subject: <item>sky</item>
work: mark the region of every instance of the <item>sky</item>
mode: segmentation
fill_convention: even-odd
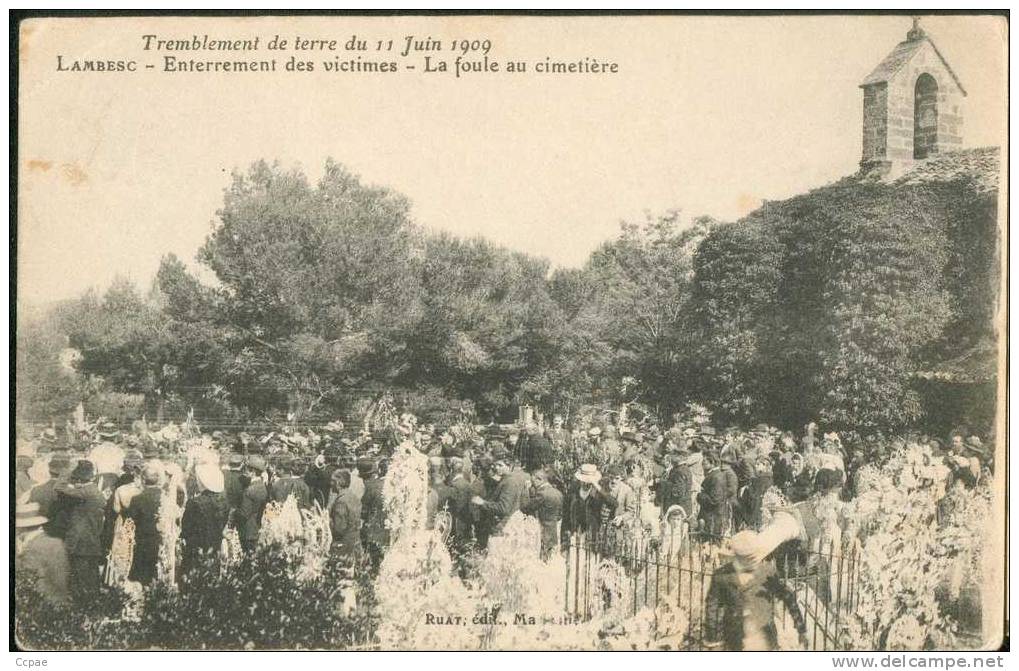
[[[371,184],[387,186],[410,197],[413,219],[426,229],[487,238],[507,247],[546,257],[554,266],[579,267],[600,243],[616,235],[620,223],[678,207],[686,220],[705,214],[734,221],[766,200],[787,198],[853,173],[861,156],[862,80],[905,35],[912,22],[905,16],[635,17],[472,17],[184,19],[180,18],[43,20],[22,24],[19,105],[18,301],[25,308],[75,296],[123,275],[147,287],[164,254],[172,252],[200,273],[195,254],[212,228],[231,172],[262,158],[300,167],[315,181],[330,156]],[[179,37],[215,35],[392,39],[399,45],[405,36],[490,38],[492,61],[595,58],[620,64],[616,75],[452,75],[405,71],[391,76],[325,73],[277,74],[83,73],[56,72],[56,60],[110,58],[162,64],[157,54],[142,51],[142,34]],[[968,90],[963,133],[966,146],[1001,145],[1006,121],[1006,23],[993,17],[931,16],[921,22]]]

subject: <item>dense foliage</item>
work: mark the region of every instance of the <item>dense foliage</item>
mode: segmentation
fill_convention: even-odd
[[[64,650],[145,649],[313,649],[362,646],[369,643],[375,626],[371,612],[372,586],[365,578],[356,583],[342,565],[332,562],[316,577],[298,579],[300,560],[276,547],[263,547],[248,561],[237,563],[222,571],[217,567],[203,567],[188,575],[177,589],[158,581],[142,595],[129,596],[118,590],[104,587],[100,598],[88,608],[54,606],[35,592],[31,575],[19,575],[15,592],[16,634],[20,646],[26,649]]]
[[[845,181],[788,201],[769,204],[738,224],[714,228],[697,254],[694,292],[701,330],[702,400],[724,416],[740,420],[763,420],[790,427],[817,417],[830,427],[867,433],[915,425],[924,419],[923,401],[912,382],[913,373],[959,352],[981,337],[993,337],[990,316],[993,307],[994,227],[993,195],[977,196],[966,182],[910,186]],[[958,199],[981,202],[966,214],[947,204]],[[970,243],[961,250],[956,242],[960,235]],[[974,245],[983,251],[980,259],[972,251]]]
[[[689,402],[704,403],[723,420],[793,426],[818,418],[831,428],[869,433],[920,424],[935,388],[917,385],[913,374],[994,342],[996,197],[968,181],[883,184],[851,178],[786,201],[769,203],[739,222],[684,221],[677,211],[622,225],[619,236],[596,249],[582,268],[550,270],[546,261],[477,240],[428,233],[413,223],[407,199],[386,189],[366,186],[344,168],[330,161],[320,182],[311,185],[302,172],[260,162],[234,177],[198,259],[216,278],[203,283],[172,255],[164,259],[152,289],[145,295],[124,281],[61,306],[55,317],[19,330],[18,409],[21,418],[51,418],[100,390],[142,395],[149,418],[190,406],[206,426],[286,415],[303,421],[349,415],[385,392],[430,421],[441,421],[467,407],[485,422],[513,417],[515,404],[528,403],[569,416],[640,405],[662,418]],[[64,343],[80,350],[79,378],[55,375],[53,359]]]

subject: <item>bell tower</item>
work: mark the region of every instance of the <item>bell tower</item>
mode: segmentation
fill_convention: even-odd
[[[915,162],[943,152],[962,148],[962,105],[966,92],[950,65],[921,26],[919,17],[913,17],[912,27],[906,36],[860,84],[863,91],[863,131],[861,171],[894,178]]]

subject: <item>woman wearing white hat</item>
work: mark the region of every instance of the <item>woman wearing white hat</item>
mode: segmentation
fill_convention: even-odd
[[[224,531],[229,514],[229,508],[224,495],[224,475],[216,464],[198,464],[194,470],[199,493],[187,502],[181,525],[181,536],[184,542],[184,548],[182,562],[182,573],[186,574],[203,563],[216,563],[222,543]]]

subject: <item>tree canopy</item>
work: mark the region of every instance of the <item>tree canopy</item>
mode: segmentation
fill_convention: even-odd
[[[301,172],[261,161],[233,176],[214,226],[196,257],[216,280],[204,283],[173,255],[166,256],[148,293],[120,279],[101,296],[93,291],[54,310],[47,321],[18,330],[18,413],[32,416],[65,412],[70,402],[99,388],[142,395],[154,416],[173,398],[212,420],[289,415],[306,419],[339,416],[384,391],[395,392],[410,406],[448,414],[470,406],[485,421],[510,416],[519,402],[570,415],[587,407],[639,403],[663,417],[694,400],[728,420],[794,426],[811,419],[860,431],[893,429],[923,421],[924,400],[911,379],[914,372],[994,338],[996,199],[962,177],[949,182],[885,184],[850,178],[792,199],[767,204],[738,223],[684,219],[677,210],[622,224],[618,236],[596,248],[581,268],[551,270],[547,261],[486,242],[427,231],[414,224],[408,199],[388,189],[370,186],[332,160],[315,185]],[[67,345],[79,350],[78,378],[57,375],[53,358]]]

